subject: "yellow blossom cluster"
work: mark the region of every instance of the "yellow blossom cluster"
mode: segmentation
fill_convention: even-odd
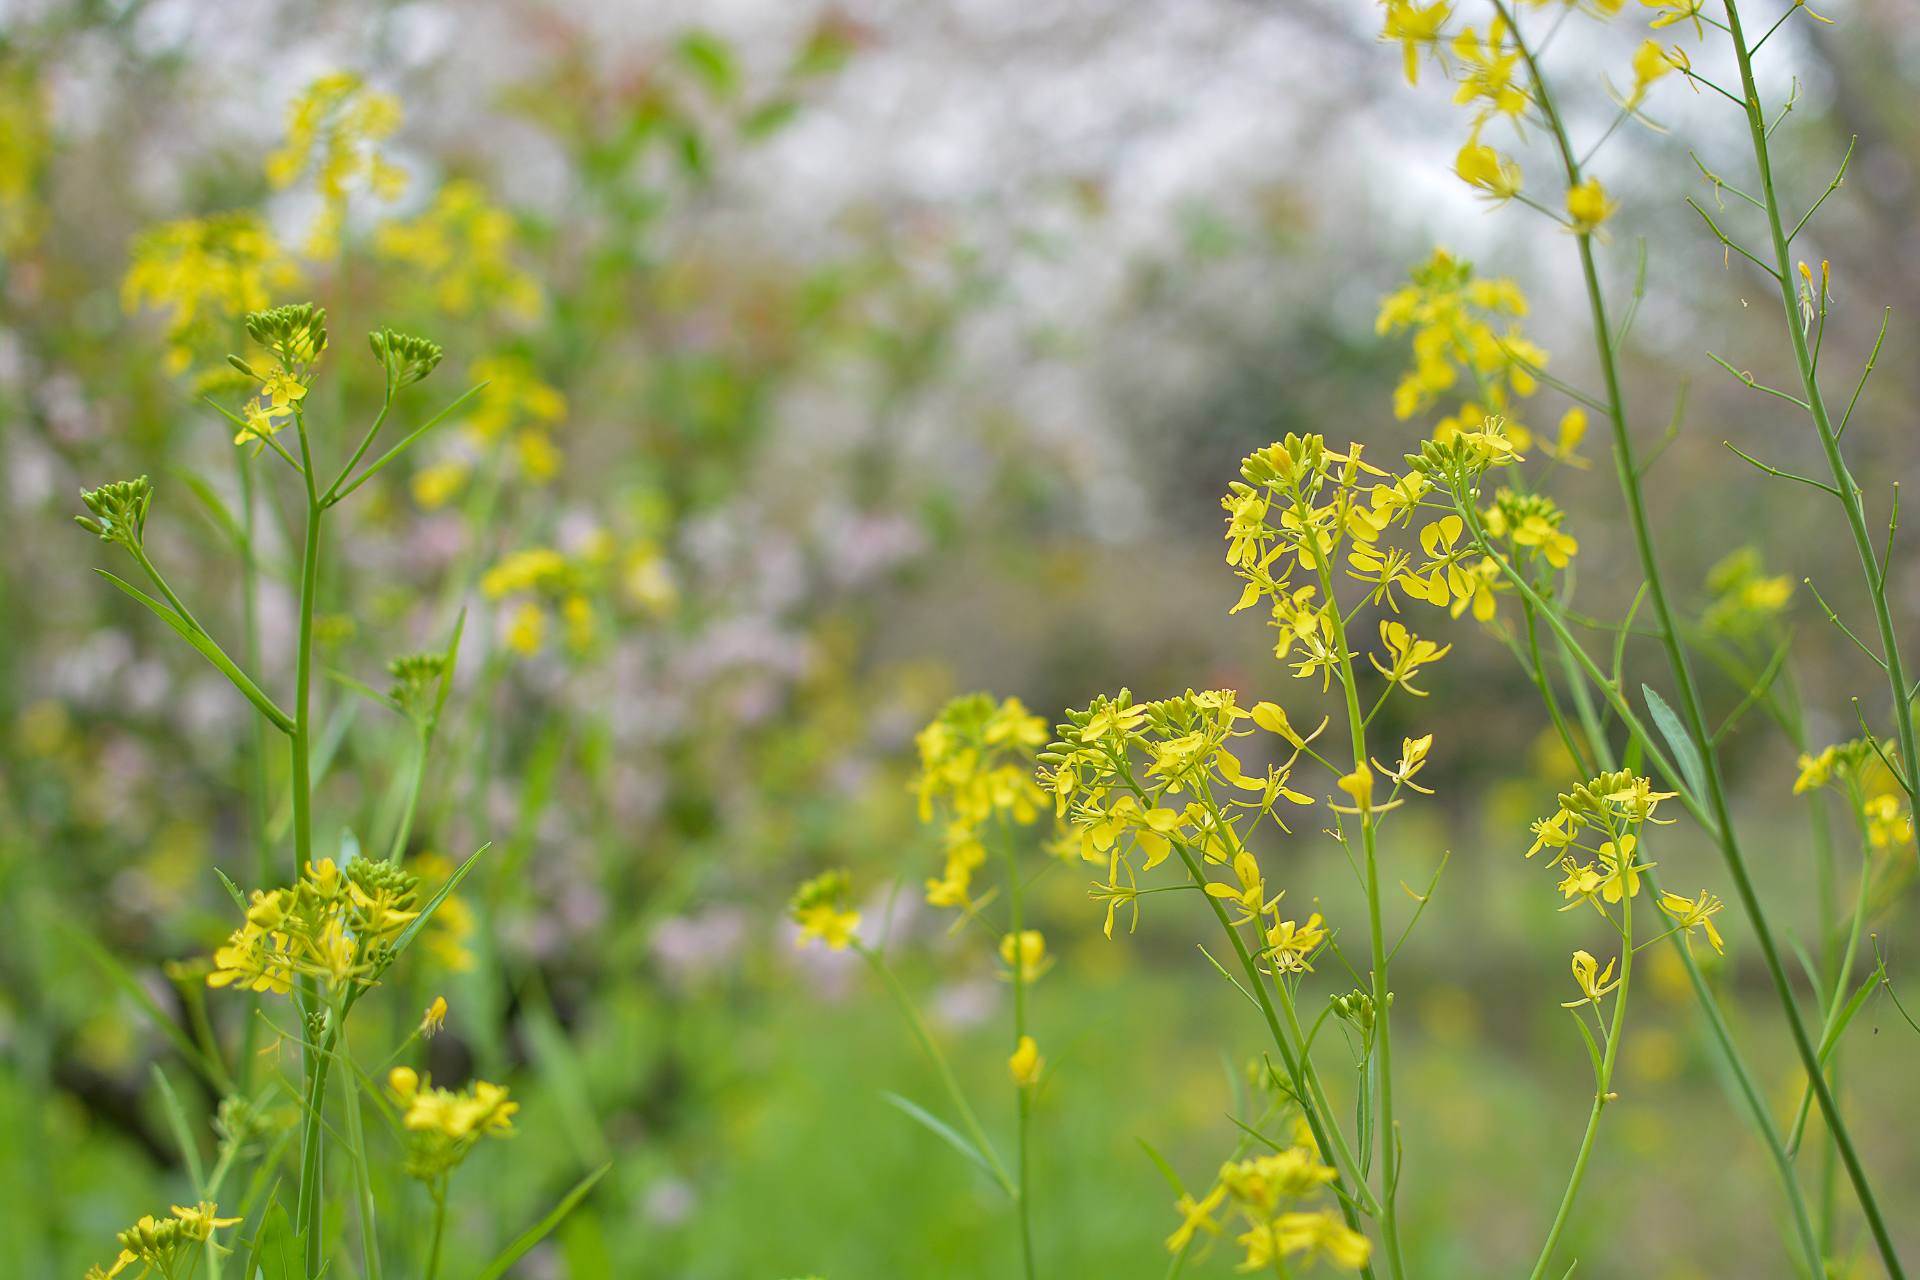
[[[1200,1235],[1221,1236],[1225,1226],[1216,1215],[1236,1215],[1243,1230],[1233,1238],[1244,1254],[1239,1270],[1290,1273],[1290,1268],[1326,1260],[1335,1270],[1360,1271],[1371,1258],[1371,1242],[1352,1228],[1330,1207],[1302,1207],[1338,1177],[1334,1169],[1321,1163],[1318,1152],[1308,1143],[1224,1164],[1210,1192],[1198,1198],[1183,1193],[1174,1207],[1181,1223],[1166,1240],[1170,1253],[1184,1253]]]
[[[921,822],[942,821],[945,862],[941,876],[926,881],[927,902],[972,912],[985,900],[974,893],[974,875],[987,858],[988,827],[995,824],[1032,825],[1044,811],[1045,799],[1032,777],[1037,749],[1046,741],[1046,721],[1030,713],[1017,697],[997,702],[988,694],[976,693],[953,699],[915,738],[920,768],[914,784]]]
[[[405,1066],[393,1068],[388,1077],[388,1091],[402,1110],[401,1122],[409,1142],[404,1168],[408,1175],[427,1182],[442,1178],[461,1162],[483,1138],[509,1136],[519,1104],[509,1099],[507,1088],[478,1079],[461,1091],[432,1086],[430,1079]]]
[[[387,159],[378,146],[399,128],[402,112],[397,98],[370,88],[357,74],[336,71],[315,79],[289,104],[286,135],[281,146],[269,155],[265,165],[266,178],[277,189],[289,188],[311,171],[323,210],[309,231],[304,252],[315,259],[336,257],[350,193],[357,187],[386,202],[395,199],[404,191],[407,174]]]
[[[159,224],[141,233],[134,242],[130,265],[122,284],[122,301],[129,313],[145,307],[167,312],[168,370],[176,374],[188,372],[199,360],[230,349],[228,327],[236,318],[267,307],[273,294],[294,284],[300,278],[296,265],[278,243],[264,219],[252,212],[238,211]]]
[[[819,941],[832,950],[842,950],[856,942],[861,915],[846,906],[851,882],[843,869],[834,869],[820,874],[804,882],[796,891],[789,905],[789,916],[799,927],[795,945],[803,947],[814,941]]]
[[[1851,804],[1868,848],[1877,852],[1905,849],[1914,843],[1915,827],[1912,809],[1893,767],[1896,757],[1882,754],[1886,749],[1871,739],[1860,738],[1828,746],[1816,754],[1801,753],[1793,793],[1797,795],[1828,786],[1840,786]]]
[[[1444,441],[1461,431],[1479,429],[1488,419],[1499,416],[1516,451],[1533,448],[1536,433],[1520,418],[1520,403],[1538,390],[1537,372],[1547,367],[1549,355],[1528,339],[1518,323],[1528,312],[1527,298],[1513,279],[1477,277],[1472,264],[1438,248],[1426,262],[1413,269],[1410,284],[1385,297],[1375,320],[1380,335],[1410,333],[1414,364],[1402,377],[1394,392],[1394,413],[1403,420],[1445,401],[1452,407],[1434,427],[1433,438]],[[1562,445],[1570,452],[1577,439]]]
[[[192,1207],[172,1206],[170,1218],[143,1215],[135,1224],[118,1233],[119,1254],[109,1267],[92,1266],[86,1273],[85,1280],[110,1280],[137,1264],[143,1268],[142,1274],[168,1278],[185,1275],[215,1230],[240,1223],[240,1217],[218,1218],[216,1204],[203,1201]]]
[[[1767,575],[1758,551],[1751,546],[1738,549],[1717,563],[1709,572],[1706,583],[1710,599],[1702,618],[1702,625],[1709,633],[1735,637],[1750,635],[1764,628],[1787,609],[1793,592],[1793,582],[1785,575]]]
[[[540,377],[526,357],[510,354],[478,358],[468,372],[473,383],[485,384],[459,429],[459,450],[415,472],[412,483],[413,498],[428,511],[444,506],[464,490],[474,467],[469,455],[490,455],[503,440],[510,441],[509,457],[522,478],[536,485],[548,483],[558,474],[564,457],[553,440],[553,433],[566,417],[568,406],[564,394]]]
[[[417,916],[417,877],[394,863],[361,858],[340,867],[330,858],[311,862],[295,886],[253,893],[244,922],[216,952],[207,985],[287,994],[298,977],[313,977],[336,989],[372,984],[391,962],[398,938]]]
[[[1176,846],[1200,859],[1190,869],[1198,876],[1201,865],[1224,867],[1232,879],[1206,879],[1205,893],[1219,900],[1236,924],[1254,923],[1265,939],[1265,961],[1278,972],[1303,972],[1327,934],[1317,912],[1303,922],[1284,919],[1279,907],[1283,893],[1271,890],[1246,839],[1266,819],[1286,832],[1278,804],[1309,806],[1314,800],[1289,784],[1302,748],[1320,731],[1300,735],[1277,704],[1262,702],[1250,710],[1239,707],[1233,691],[1188,692],[1177,698],[1137,705],[1124,689],[1115,697],[1099,697],[1085,711],[1069,711],[1056,740],[1042,755],[1042,782],[1053,791],[1057,808],[1078,833],[1080,854],[1087,862],[1106,865],[1106,880],[1095,884],[1092,895],[1106,904],[1105,931],[1111,937],[1117,912],[1124,907],[1137,927],[1140,895],[1138,876],[1165,861]],[[1239,741],[1265,731],[1292,747],[1291,753],[1257,773],[1247,770],[1236,752]]]
[[[449,315],[464,316],[481,309],[498,310],[517,320],[530,320],[540,312],[541,294],[536,280],[513,263],[516,228],[512,215],[492,202],[479,183],[457,178],[444,184],[429,207],[411,220],[386,222],[375,232],[374,247],[378,256],[411,269],[409,273],[423,285],[436,307]]]
[[[511,651],[523,657],[533,657],[544,649],[555,610],[564,625],[567,650],[576,657],[591,652],[598,634],[594,598],[602,593],[614,550],[612,537],[601,530],[570,555],[549,547],[528,547],[508,554],[481,576],[481,592],[490,600],[511,602],[506,617],[505,642]]]

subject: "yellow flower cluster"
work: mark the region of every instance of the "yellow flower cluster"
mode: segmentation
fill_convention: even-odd
[[[370,89],[358,75],[338,71],[316,78],[289,106],[285,140],[266,160],[265,173],[274,188],[288,188],[311,170],[323,203],[322,212],[309,232],[305,250],[310,257],[328,259],[337,256],[349,193],[357,186],[384,201],[392,201],[404,191],[407,174],[387,160],[377,145],[397,131],[403,114],[395,97]]]
[[[122,283],[122,301],[129,313],[146,306],[167,312],[168,370],[177,374],[187,372],[198,360],[230,349],[228,326],[243,314],[267,308],[273,294],[296,283],[300,273],[259,214],[238,211],[160,224],[145,231],[134,242],[131,263]]]
[[[489,454],[502,439],[511,436],[512,456],[521,476],[534,484],[546,484],[558,474],[563,457],[551,436],[566,416],[568,407],[564,394],[542,379],[527,359],[514,354],[480,358],[469,367],[471,381],[485,384],[459,432],[469,452]],[[466,487],[473,465],[458,453],[418,470],[412,479],[413,498],[429,511],[445,505]]]
[[[1710,600],[1702,619],[1703,628],[1714,634],[1735,637],[1750,635],[1763,629],[1787,609],[1793,592],[1793,582],[1785,575],[1766,575],[1759,551],[1749,546],[1735,551],[1716,564],[1709,572],[1706,582]]]
[[[207,985],[286,994],[298,976],[314,977],[337,989],[352,984],[371,985],[391,962],[396,939],[417,916],[417,877],[391,862],[355,858],[343,871],[331,858],[312,862],[294,887],[254,892],[243,923],[216,952]]]
[[[428,1182],[450,1173],[483,1138],[509,1136],[519,1104],[509,1099],[507,1088],[478,1079],[460,1092],[433,1086],[430,1079],[405,1066],[393,1068],[388,1077],[389,1092],[402,1110],[402,1123],[410,1144],[404,1167],[409,1176]]]
[[[857,932],[861,919],[860,913],[847,909],[846,900],[851,886],[845,870],[835,869],[820,874],[803,883],[794,894],[789,907],[790,917],[800,928],[795,945],[803,947],[816,940],[833,950],[842,950],[857,941]]]
[[[1433,407],[1459,389],[1456,406],[1434,426],[1433,438],[1444,441],[1461,431],[1479,428],[1492,417],[1501,418],[1515,450],[1531,449],[1536,434],[1519,419],[1519,403],[1538,390],[1536,372],[1547,367],[1549,355],[1526,337],[1518,322],[1529,306],[1519,286],[1509,278],[1477,278],[1472,265],[1439,248],[1429,259],[1411,272],[1411,284],[1385,297],[1375,321],[1379,334],[1410,333],[1414,364],[1402,377],[1394,392],[1394,413],[1402,420]]]
[[[1317,1194],[1337,1177],[1335,1170],[1321,1163],[1317,1152],[1309,1145],[1299,1145],[1223,1165],[1212,1189],[1199,1199],[1183,1194],[1174,1207],[1182,1222],[1165,1241],[1170,1252],[1183,1253],[1200,1234],[1220,1235],[1224,1225],[1215,1218],[1224,1211],[1237,1214],[1244,1229],[1234,1241],[1244,1251],[1241,1271],[1273,1270],[1286,1275],[1286,1265],[1311,1265],[1322,1258],[1338,1270],[1359,1271],[1370,1261],[1371,1242],[1348,1226],[1332,1208],[1293,1208]]]
[[[1313,799],[1288,785],[1301,750],[1319,732],[1299,735],[1276,704],[1261,702],[1251,712],[1238,706],[1233,691],[1188,692],[1177,698],[1137,705],[1124,689],[1116,698],[1099,697],[1085,711],[1069,711],[1056,740],[1042,755],[1042,782],[1053,791],[1058,811],[1078,832],[1081,857],[1107,866],[1107,879],[1093,887],[1093,897],[1106,903],[1105,932],[1111,938],[1116,912],[1125,907],[1137,927],[1139,907],[1138,875],[1161,864],[1177,845],[1200,854],[1201,863],[1226,867],[1232,880],[1208,880],[1206,888],[1239,923],[1255,923],[1266,939],[1265,959],[1283,973],[1305,970],[1325,935],[1317,912],[1303,924],[1281,918],[1279,892],[1271,893],[1246,838],[1264,819],[1287,831],[1277,804],[1310,805]],[[1294,749],[1286,758],[1258,773],[1248,773],[1235,752],[1235,743],[1262,730],[1277,735]]]
[[[519,320],[530,320],[540,312],[541,294],[536,280],[512,262],[516,231],[512,214],[492,203],[479,183],[455,179],[442,186],[431,206],[412,220],[386,222],[375,233],[375,252],[389,261],[405,265],[428,292],[435,306],[450,315],[465,316],[478,309],[498,309]]]
[[[1793,793],[1797,795],[1839,783],[1849,798],[1869,848],[1876,851],[1900,850],[1912,844],[1916,835],[1913,815],[1904,791],[1890,766],[1893,756],[1881,757],[1884,749],[1866,737],[1828,746],[1816,754],[1800,754]]]
[[[591,651],[598,631],[592,597],[601,590],[613,549],[611,538],[603,534],[588,540],[583,548],[571,556],[548,547],[532,547],[512,552],[487,571],[481,578],[481,591],[488,599],[514,601],[507,615],[506,642],[510,650],[524,657],[533,657],[544,648],[551,621],[550,610],[556,608],[566,628],[567,647],[576,657]]]
[[[120,1250],[113,1264],[104,1269],[96,1265],[87,1270],[85,1280],[110,1280],[137,1263],[144,1268],[143,1274],[154,1274],[166,1278],[184,1274],[215,1230],[240,1223],[240,1218],[219,1218],[214,1203],[201,1202],[192,1207],[172,1206],[170,1219],[144,1215],[132,1226],[116,1235]]]
[[[986,861],[985,828],[992,823],[1032,824],[1042,814],[1046,800],[1033,779],[1035,752],[1046,740],[1046,721],[1030,713],[1017,697],[998,702],[985,693],[975,693],[953,699],[916,737],[920,768],[914,787],[922,823],[942,818],[945,861],[942,876],[927,881],[926,898],[931,905],[973,910],[985,900],[973,894],[973,874]]]

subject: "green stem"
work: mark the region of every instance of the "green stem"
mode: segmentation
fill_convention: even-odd
[[[1010,930],[1013,941],[1013,958],[1010,965],[1013,994],[1014,1036],[1016,1049],[1026,1033],[1026,986],[1023,941],[1023,886],[1011,834],[1003,816],[1000,824],[1008,884]],[[1037,1275],[1034,1250],[1029,1189],[1029,1143],[1031,1090],[1028,1085],[1016,1082],[1017,1127],[1016,1174],[1018,1189],[1017,1202],[1025,1275],[1031,1280]]]
[[[911,998],[880,954],[856,940],[852,945],[880,977],[906,1018],[918,1043],[933,1063],[944,1087],[981,1155],[988,1163],[996,1181],[1010,1198],[1019,1199],[1019,1187],[1005,1170],[966,1097],[944,1054],[940,1050]]]
[[[329,1067],[338,1038],[339,1016],[331,1020],[325,1037],[317,1052],[308,1051],[309,1064],[303,1101],[302,1158],[300,1180],[297,1193],[296,1234],[304,1233],[306,1241],[306,1262],[309,1275],[319,1276],[322,1259],[321,1187],[322,1175],[322,1114]]]
[[[1627,505],[1639,558],[1689,736],[1702,761],[1708,801],[1725,864],[1755,937],[1799,1055],[1888,1271],[1897,1280],[1905,1275],[1868,1178],[1858,1158],[1843,1116],[1826,1082],[1765,911],[1753,883],[1734,825],[1718,754],[1662,576],[1646,511],[1626,412],[1617,357],[1594,256],[1591,234],[1576,236],[1598,358],[1604,378],[1618,479]],[[1581,184],[1581,170],[1547,84],[1503,0],[1491,0],[1505,20],[1528,66],[1537,100],[1559,148],[1570,188]],[[1742,44],[1736,37],[1741,52],[1743,76],[1751,78]],[[1757,96],[1749,86],[1750,114],[1757,109]],[[1732,0],[1727,0],[1728,15],[1734,16]]]
[[[355,1189],[357,1200],[364,1280],[380,1280],[382,1275],[375,1203],[365,1141],[359,1083],[349,1078],[346,1099],[347,1136],[352,1145],[355,1169]]]
[[[1381,1232],[1386,1246],[1388,1273],[1397,1280],[1404,1275],[1396,1206],[1400,1173],[1397,1130],[1394,1113],[1388,971],[1390,957],[1385,944],[1374,817],[1370,798],[1358,800],[1367,900],[1375,1027],[1374,1046],[1378,1056],[1379,1124],[1381,1172],[1380,1213]],[[1348,717],[1355,773],[1371,774],[1365,738],[1366,720],[1361,711],[1344,620],[1339,611],[1330,560],[1303,495],[1295,484],[1291,496],[1329,607],[1324,611],[1332,631],[1331,641],[1338,657]]]
[[[444,1177],[439,1181],[429,1185],[434,1206],[434,1216],[426,1276],[426,1280],[437,1280],[442,1250],[446,1212],[446,1190]]]
[[[1798,305],[1790,262],[1789,243],[1775,187],[1766,124],[1735,0],[1724,0],[1728,35],[1739,66],[1753,153],[1756,161],[1786,325],[1805,399],[1843,509],[1874,609],[1890,691],[1904,774],[1898,775],[1910,798],[1920,804],[1920,762],[1911,700],[1887,594],[1885,568],[1880,565],[1867,525],[1859,488],[1847,467],[1817,378],[1816,357],[1798,320]],[[1881,1239],[1883,1256],[1891,1253],[1890,1243]]]
[[[295,712],[292,739],[292,802],[297,876],[305,873],[312,857],[310,747],[312,723],[311,684],[313,628],[320,552],[320,524],[323,511],[311,474],[311,456],[304,421],[296,410],[302,455],[306,462],[307,507],[303,550],[297,642]]]
[[[1620,980],[1615,993],[1615,1007],[1606,1046],[1596,1078],[1596,1093],[1578,1153],[1562,1198],[1536,1264],[1531,1273],[1531,1280],[1544,1280],[1555,1249],[1569,1219],[1596,1143],[1602,1111],[1611,1099],[1610,1084],[1622,1032],[1634,954],[1631,919],[1632,893],[1622,896],[1622,946]]]
[[[426,760],[430,747],[428,731],[422,726],[416,734],[415,751],[408,779],[403,808],[395,830],[388,857],[396,863],[402,858],[410,839],[424,779]]]

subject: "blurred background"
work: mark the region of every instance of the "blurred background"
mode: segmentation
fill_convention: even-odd
[[[108,551],[72,526],[81,487],[151,473],[155,559],[219,635],[243,626],[222,521],[242,508],[231,430],[195,399],[241,340],[232,315],[127,281],[188,243],[226,255],[263,227],[285,251],[250,263],[275,302],[314,298],[331,313],[324,404],[360,423],[379,395],[357,335],[385,323],[439,340],[448,359],[409,413],[490,378],[474,408],[341,508],[323,577],[322,668],[378,683],[388,657],[437,644],[464,604],[468,638],[413,857],[454,859],[494,842],[395,1008],[445,993],[453,1011],[428,1056],[438,1076],[505,1080],[523,1102],[519,1133],[462,1171],[448,1274],[467,1274],[602,1160],[614,1172],[518,1274],[542,1278],[1012,1275],[1015,1237],[997,1191],[880,1096],[936,1097],[932,1072],[858,962],[793,946],[782,904],[802,876],[845,864],[874,913],[901,881],[893,956],[967,1075],[1002,1080],[1004,983],[914,900],[940,854],[913,814],[911,735],[950,694],[983,687],[1050,716],[1124,685],[1143,698],[1214,686],[1304,705],[1223,563],[1217,498],[1245,453],[1290,431],[1319,431],[1394,459],[1427,429],[1392,416],[1405,339],[1375,334],[1377,306],[1438,243],[1525,287],[1556,374],[1591,385],[1576,261],[1564,235],[1519,207],[1486,212],[1450,173],[1466,124],[1439,75],[1409,88],[1372,5],[1325,0],[673,3],[0,3],[0,1133],[0,1273],[75,1276],[132,1217],[186,1193],[150,1074],[161,1063],[199,1115],[212,1105],[150,1016],[236,1022],[192,967],[232,926],[212,865],[244,882],[287,818],[250,809],[252,714],[215,673],[89,570]],[[1592,939],[1520,855],[1571,767],[1504,646],[1460,622],[1429,699],[1383,736],[1434,731],[1433,801],[1408,811],[1388,850],[1390,876],[1417,886],[1452,858],[1400,972],[1411,1251],[1422,1275],[1510,1275],[1531,1260],[1584,1124],[1590,1077],[1562,1000],[1568,951]],[[1605,260],[1621,300],[1646,256],[1628,392],[1649,450],[1685,404],[1649,482],[1668,570],[1705,612],[1710,568],[1741,546],[1853,617],[1863,601],[1844,530],[1823,498],[1759,475],[1721,441],[1786,467],[1818,457],[1805,420],[1718,372],[1705,352],[1783,380],[1790,365],[1771,292],[1723,255],[1682,197],[1713,201],[1697,163],[1741,182],[1744,123],[1671,78],[1650,112],[1672,130],[1621,129],[1597,166],[1623,204]],[[1260,1029],[1193,947],[1201,920],[1164,909],[1110,944],[1079,876],[1043,880],[1037,909],[1060,963],[1034,993],[1051,1063],[1036,1122],[1040,1253],[1050,1275],[1159,1275],[1172,1197],[1138,1139],[1202,1183],[1239,1136],[1228,1116]],[[1767,50],[1768,91],[1795,104],[1776,138],[1791,206],[1805,208],[1858,138],[1850,174],[1806,242],[1836,268],[1827,357],[1848,389],[1891,305],[1886,347],[1846,441],[1875,511],[1914,469],[1920,272],[1920,33],[1904,0],[1837,0],[1834,27],[1792,23]],[[1770,1172],[1725,1093],[1676,960],[1655,950],[1575,1235],[1582,1277],[1784,1275]],[[266,176],[293,101],[315,77],[344,70],[398,99],[405,118],[379,148],[405,187],[352,193],[329,247],[325,197]],[[1848,1041],[1843,1093],[1906,1250],[1920,1250],[1913,1031],[1876,995]],[[1807,804],[1790,796],[1795,748],[1757,716],[1727,741],[1759,874],[1785,928],[1819,946]],[[397,724],[324,683],[320,848],[390,823]],[[1885,717],[1880,677],[1798,589],[1784,623],[1816,747]],[[1597,422],[1593,468],[1555,477],[1580,543],[1580,608],[1616,620],[1641,586]],[[1802,1084],[1736,907],[1714,975],[1783,1115]],[[1577,133],[1599,135],[1644,25],[1632,11],[1612,31],[1579,17],[1556,41]],[[276,479],[260,484],[260,666],[273,689],[291,679],[294,603]],[[1270,875],[1339,922],[1355,899],[1333,847],[1306,824]],[[1731,896],[1715,855],[1685,823],[1661,833],[1665,875]],[[1915,943],[1896,896],[1872,922],[1898,989]],[[1920,582],[1901,534],[1892,594],[1912,635]],[[1633,643],[1628,679],[1662,684],[1658,651]],[[1711,687],[1720,714],[1746,691],[1730,676]],[[1188,1274],[1229,1274],[1225,1251]]]

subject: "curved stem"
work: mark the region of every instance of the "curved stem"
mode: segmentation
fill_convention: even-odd
[[[1905,1276],[1866,1173],[1860,1163],[1839,1106],[1827,1084],[1818,1055],[1799,1008],[1768,917],[1755,888],[1733,822],[1719,758],[1674,612],[1668,599],[1648,519],[1626,413],[1616,349],[1595,262],[1591,234],[1576,236],[1598,359],[1604,379],[1613,439],[1613,454],[1641,565],[1689,737],[1702,762],[1707,800],[1725,864],[1750,925],[1800,1057],[1886,1267],[1896,1280]],[[1491,0],[1505,20],[1528,67],[1537,100],[1561,154],[1569,187],[1582,181],[1580,167],[1546,81],[1529,47],[1522,40],[1505,0]],[[1750,113],[1757,110],[1757,97],[1749,87]],[[1751,76],[1742,45],[1741,50],[1743,76]],[[1728,15],[1737,21],[1732,0],[1727,0]]]

